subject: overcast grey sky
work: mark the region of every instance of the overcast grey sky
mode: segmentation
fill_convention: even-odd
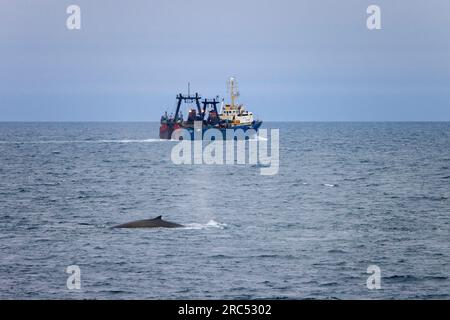
[[[226,81],[229,76],[237,77],[241,91],[241,101],[264,120],[298,120],[302,121],[341,120],[387,121],[406,120],[450,120],[450,0],[370,0],[307,0],[259,0],[255,1],[237,0],[220,1],[154,0],[141,1],[87,0],[0,0],[0,121],[157,121],[164,110],[174,107],[176,93],[186,90],[186,84],[190,80],[192,90],[208,97],[226,94]],[[66,9],[71,3],[81,6],[81,30],[70,31],[66,27]],[[382,30],[367,30],[367,6],[374,3],[381,7]]]

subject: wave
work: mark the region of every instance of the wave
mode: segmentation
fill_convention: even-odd
[[[179,142],[179,140],[173,139],[161,139],[153,138],[151,139],[121,139],[113,140],[115,139],[87,140],[47,140],[25,141],[0,141],[0,144],[70,144],[93,143],[140,143],[163,142]],[[267,138],[259,137],[254,137],[245,141],[267,141]]]
[[[209,222],[205,224],[195,223],[185,224],[183,228],[181,229],[191,229],[195,230],[208,229],[225,229],[227,226],[227,224],[223,223],[216,222],[215,220],[210,220]]]
[[[168,140],[160,139],[141,139],[135,140],[125,139],[123,140],[100,140],[97,142],[104,143],[139,143],[156,142],[166,141]]]
[[[0,144],[71,144],[92,143],[146,143],[155,142],[170,141],[163,139],[122,139],[120,140],[51,140],[29,141],[0,141]]]
[[[330,184],[326,183],[321,185],[324,185],[322,186],[331,187],[336,187],[339,185],[335,184]]]
[[[448,279],[448,277],[444,275],[429,275],[419,276],[407,274],[403,275],[399,275],[395,274],[394,275],[383,277],[384,279],[389,281],[404,282],[428,281],[444,281]]]
[[[247,140],[248,141],[268,141],[268,138],[263,137],[258,135],[258,136],[253,137]]]

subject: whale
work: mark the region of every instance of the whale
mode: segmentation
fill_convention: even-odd
[[[179,228],[183,227],[183,225],[168,221],[162,219],[162,215],[152,219],[139,220],[126,223],[114,226],[113,228]]]

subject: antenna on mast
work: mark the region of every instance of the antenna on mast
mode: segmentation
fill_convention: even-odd
[[[236,79],[234,77],[230,77],[230,78],[228,82],[228,89],[231,99],[231,105],[233,108],[235,104],[235,100],[239,95],[239,93]]]

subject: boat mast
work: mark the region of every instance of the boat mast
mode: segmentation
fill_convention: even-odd
[[[174,119],[175,123],[178,119],[178,117],[180,109],[182,102],[189,103],[191,103],[195,101],[197,107],[198,113],[203,119],[205,115],[204,109],[203,111],[202,111],[200,103],[201,97],[198,93],[195,93],[195,96],[191,96],[190,91],[190,82],[188,82],[188,95],[186,96],[182,96],[184,95],[180,93],[176,96],[177,102],[177,104]]]
[[[228,82],[228,87],[231,99],[231,107],[234,108],[235,104],[235,100],[239,95],[237,84],[237,83],[234,77],[231,77]]]

